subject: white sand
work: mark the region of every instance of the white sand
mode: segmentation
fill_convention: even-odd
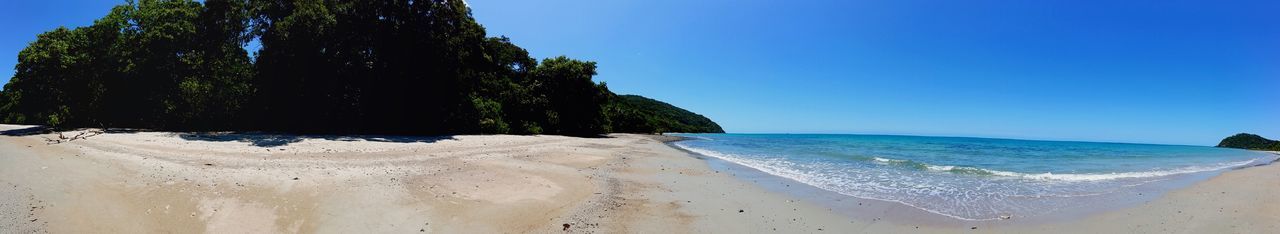
[[[309,137],[256,135],[203,135],[146,132],[105,134],[58,144],[48,144],[41,138],[57,135],[0,136],[0,232],[109,233],[384,233],[425,232],[452,233],[564,232],[564,223],[570,232],[651,233],[869,232],[874,233],[926,232],[972,232],[969,228],[949,226],[922,226],[879,219],[852,218],[757,186],[709,169],[706,162],[660,143],[661,136],[615,134],[608,138],[578,138],[555,136],[460,136],[447,138]],[[1280,167],[1266,166],[1231,172],[1144,205],[1066,223],[1030,226],[1016,225],[1016,221],[978,230],[1000,232],[1276,232],[1280,210],[1272,201],[1280,196]],[[0,125],[0,130],[19,129],[25,126]]]

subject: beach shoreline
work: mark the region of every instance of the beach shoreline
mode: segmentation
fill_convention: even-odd
[[[1078,207],[1055,211],[1048,215],[1028,217],[1013,214],[981,220],[965,219],[931,211],[902,202],[852,196],[820,188],[789,178],[768,173],[755,168],[689,150],[673,142],[668,142],[669,146],[708,161],[708,165],[714,169],[727,171],[739,179],[750,182],[771,192],[785,194],[797,199],[806,201],[830,208],[836,213],[858,220],[882,221],[915,226],[921,225],[947,229],[980,227],[1017,230],[1047,226],[1064,223],[1072,223],[1092,217],[1124,212],[1156,201],[1169,193],[1182,190],[1216,177],[1221,174],[1258,167],[1267,167],[1280,160],[1279,158],[1257,164],[1243,166],[1217,171],[1174,176],[1164,179],[1165,183],[1139,185],[1125,192],[1139,195],[1118,201],[1109,201],[1105,205],[1097,204],[1082,204]],[[1280,155],[1278,151],[1260,151],[1273,154]]]
[[[770,232],[943,233],[981,231],[1014,233],[1037,232],[1275,232],[1280,221],[1280,207],[1272,200],[1280,195],[1280,167],[1269,165],[1232,170],[1141,204],[1070,220],[1036,223],[1017,219],[976,222],[946,222],[925,211],[897,203],[826,195],[797,183],[752,173],[740,166],[691,153],[669,144],[682,138],[677,136],[614,134],[602,139],[553,136],[456,136],[434,137],[358,136],[311,136],[217,133],[122,132],[50,144],[44,138],[58,139],[58,135],[28,133],[0,137],[0,231],[76,233],[88,232],[205,232],[282,233],[345,232],[527,233],[596,232],[747,233]],[[814,197],[839,200],[847,206],[835,206],[786,192],[807,189]],[[0,125],[0,131],[23,129],[27,126]]]

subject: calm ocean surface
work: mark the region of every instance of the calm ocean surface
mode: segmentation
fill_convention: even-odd
[[[1099,200],[1122,200],[1141,195],[1136,189],[1165,191],[1181,186],[1173,181],[1201,180],[1226,170],[1268,163],[1276,159],[1276,155],[1251,151],[1194,146],[1020,140],[973,138],[865,135],[788,134],[678,134],[695,139],[673,143],[678,147],[807,184],[821,189],[853,197],[897,202],[942,215],[965,220],[993,220],[1005,215],[1036,216]]]

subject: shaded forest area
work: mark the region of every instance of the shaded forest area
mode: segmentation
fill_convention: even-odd
[[[664,103],[637,96],[617,96],[603,83],[595,83],[596,63],[561,56],[538,61],[505,37],[489,37],[463,1],[343,0],[140,0],[119,5],[89,26],[70,29],[64,27],[45,32],[19,54],[14,76],[0,93],[0,117],[4,122],[47,125],[59,129],[90,127],[134,128],[183,131],[253,130],[304,133],[371,134],[547,134],[590,136],[611,132],[723,132],[718,125],[704,117]],[[256,39],[262,48],[252,54],[243,47]]]

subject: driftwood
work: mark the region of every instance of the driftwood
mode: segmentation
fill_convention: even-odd
[[[77,140],[84,140],[94,136],[100,135],[106,132],[102,130],[96,129],[90,129],[92,130],[80,131],[75,136],[68,137],[62,132],[58,132],[58,139],[52,139],[48,137],[43,137],[47,144],[58,144],[72,141]]]

